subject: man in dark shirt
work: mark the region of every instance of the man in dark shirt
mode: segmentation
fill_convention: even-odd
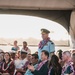
[[[35,70],[34,66],[28,65],[28,69],[31,70],[34,75],[48,75],[48,61],[49,53],[45,50],[43,50],[41,56],[41,61],[38,65],[36,69]]]

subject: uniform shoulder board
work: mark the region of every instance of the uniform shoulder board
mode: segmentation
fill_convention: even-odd
[[[51,43],[52,44],[54,44],[53,41],[49,40]]]

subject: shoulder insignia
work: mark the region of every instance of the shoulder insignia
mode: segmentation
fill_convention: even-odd
[[[50,43],[51,41],[51,44],[54,44],[53,41],[49,40]]]

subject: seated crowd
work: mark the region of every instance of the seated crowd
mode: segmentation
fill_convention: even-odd
[[[38,53],[39,52],[37,52],[33,54],[32,55],[28,47],[24,47],[28,44],[25,42],[23,42],[23,47],[21,51],[18,50],[18,51],[14,53],[13,51],[12,53],[6,52],[2,52],[4,51],[0,50],[0,75],[75,75],[75,53],[71,53],[70,51],[66,51],[62,52],[62,50],[60,50],[55,54],[54,54],[51,56],[49,56],[49,53],[45,50],[42,51],[41,56],[41,60],[39,60]],[[15,49],[13,46],[12,50],[16,50]],[[15,46],[17,45],[14,46],[17,48],[19,49],[20,48]],[[16,43],[16,41],[14,42]]]

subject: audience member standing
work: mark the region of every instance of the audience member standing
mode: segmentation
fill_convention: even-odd
[[[14,40],[14,45],[11,49],[12,51],[16,51],[16,52],[20,49],[18,45],[16,44],[19,42],[15,41]]]
[[[55,45],[51,40],[49,37],[49,35],[50,31],[46,29],[41,29],[41,33],[42,37],[43,40],[39,43],[38,52],[39,60],[41,60],[41,54],[43,50],[45,50],[49,52],[49,56],[53,55],[55,51]]]

